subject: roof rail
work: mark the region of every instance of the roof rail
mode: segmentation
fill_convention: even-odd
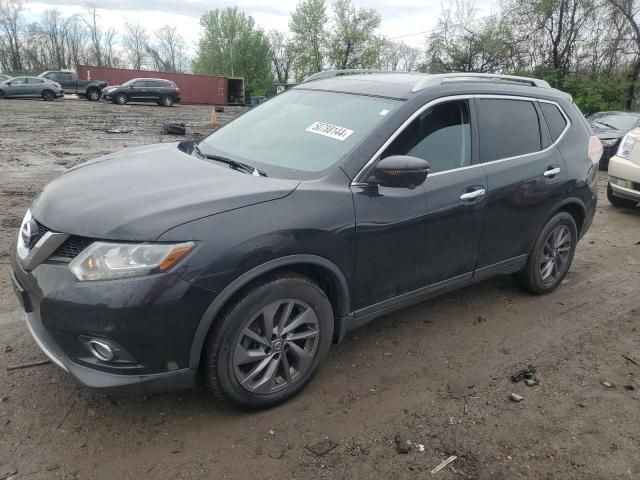
[[[306,78],[301,82],[302,84],[317,80],[339,76],[348,75],[368,74],[395,73],[408,73],[406,72],[402,72],[386,70],[370,69],[342,69],[340,70],[327,70],[319,72],[310,76]]]
[[[413,87],[412,92],[417,92],[429,87],[451,82],[478,81],[489,81],[509,83],[515,83],[524,84],[541,88],[551,88],[548,82],[539,79],[510,75],[478,73],[449,73],[445,74],[437,74],[431,75],[420,81]]]

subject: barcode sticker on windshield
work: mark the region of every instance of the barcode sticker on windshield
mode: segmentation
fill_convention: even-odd
[[[315,122],[309,126],[305,131],[318,134],[325,136],[341,141],[343,141],[349,137],[354,131],[346,128],[331,124],[322,122]]]

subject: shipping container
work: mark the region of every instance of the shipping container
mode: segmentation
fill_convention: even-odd
[[[244,105],[245,87],[243,78],[239,77],[214,76],[167,72],[114,68],[80,65],[76,68],[78,79],[84,80],[105,80],[110,85],[118,85],[135,78],[160,78],[173,81],[181,91],[181,103],[192,104],[225,105]]]

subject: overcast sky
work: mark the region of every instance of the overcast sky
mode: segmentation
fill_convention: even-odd
[[[120,29],[126,21],[134,24],[137,20],[150,31],[164,24],[175,24],[189,44],[189,50],[193,54],[200,34],[199,18],[205,11],[235,5],[254,18],[257,24],[267,31],[274,28],[282,30],[287,30],[290,12],[295,8],[297,0],[240,0],[233,2],[214,0],[109,0],[95,3],[100,9],[101,20],[106,25]],[[420,33],[434,28],[442,8],[442,0],[354,0],[355,6],[374,8],[382,14],[381,33],[390,38],[400,39],[413,46],[420,47],[424,45],[425,33]],[[65,15],[85,12],[86,0],[56,0],[49,3],[27,0],[25,7],[31,20],[46,9],[57,8]],[[476,0],[476,7],[482,15],[489,14],[494,0]]]

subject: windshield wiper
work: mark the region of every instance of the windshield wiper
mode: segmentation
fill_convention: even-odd
[[[229,165],[233,169],[247,173],[256,176],[261,176],[265,177],[267,176],[266,172],[251,166],[235,160],[230,159],[226,157],[217,155],[210,154],[206,154],[202,152],[198,145],[194,145],[193,151],[199,156],[203,158],[215,161]]]
[[[611,129],[618,130],[618,128],[607,123],[603,122],[599,120],[594,120],[594,122],[604,126]]]

